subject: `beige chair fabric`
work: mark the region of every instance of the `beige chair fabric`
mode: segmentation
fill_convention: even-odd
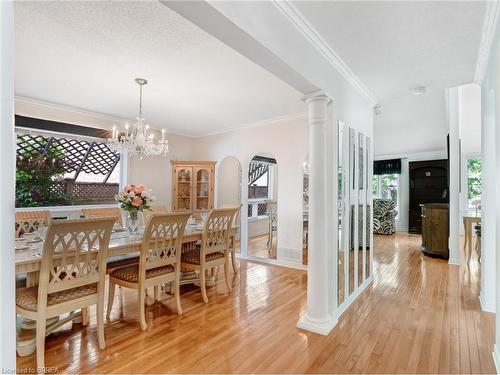
[[[229,279],[229,255],[230,241],[229,236],[233,219],[237,208],[231,208],[227,209],[215,209],[210,211],[204,226],[201,247],[194,250],[200,254],[194,255],[191,251],[183,254],[181,261],[182,268],[199,271],[200,275],[200,286],[203,300],[206,304],[209,301],[206,293],[206,272],[221,265],[224,265],[224,274],[228,291],[231,291],[231,285]]]
[[[180,279],[180,264],[183,236],[187,221],[190,215],[185,213],[172,213],[170,214],[155,214],[150,217],[144,232],[143,242],[138,265],[119,268],[111,272],[109,280],[109,291],[107,316],[109,320],[114,300],[115,285],[138,290],[138,306],[140,326],[142,330],[147,330],[145,315],[145,289],[155,286],[155,299],[158,299],[158,286],[164,283],[173,282],[173,289],[175,296],[178,314],[182,314],[179,285]]]
[[[103,350],[105,346],[103,317],[104,289],[106,264],[109,242],[114,222],[113,218],[50,221],[43,247],[38,287],[21,288],[16,291],[16,310],[17,314],[36,321],[36,350],[37,368],[44,369],[44,351],[47,319],[80,309],[85,312],[88,306],[96,305],[97,329],[99,347]]]

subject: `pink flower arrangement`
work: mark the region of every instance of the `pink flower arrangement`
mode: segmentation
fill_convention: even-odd
[[[125,186],[124,190],[120,192],[115,196],[115,200],[119,203],[122,209],[132,213],[137,213],[138,211],[149,210],[150,208],[149,203],[155,200],[155,197],[152,195],[151,190],[147,190],[143,184],[135,185],[130,184]]]

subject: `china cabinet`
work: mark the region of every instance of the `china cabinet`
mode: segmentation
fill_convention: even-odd
[[[214,201],[214,185],[215,161],[172,161],[173,166],[172,171],[173,175],[172,179],[173,183],[173,189],[172,206],[174,211],[190,211],[196,214],[213,209]]]

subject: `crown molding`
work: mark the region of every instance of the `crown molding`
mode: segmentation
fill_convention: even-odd
[[[495,0],[486,2],[486,7],[479,51],[474,75],[474,82],[481,85],[482,83],[488,62],[489,54],[495,33],[498,17],[499,10],[500,8],[498,0]]]
[[[193,138],[200,138],[228,133],[246,129],[251,128],[263,126],[270,125],[282,122],[304,119],[308,118],[308,112],[301,112],[299,113],[292,114],[271,118],[257,122],[249,123],[237,127],[218,130],[211,132],[205,133],[201,135],[197,136],[193,136]]]
[[[377,105],[377,99],[373,93],[368,89],[334,50],[311,25],[297,8],[289,1],[273,0],[273,3],[306,38],[313,47],[324,56],[331,65],[357,90],[368,100],[371,105]]]
[[[36,99],[28,98],[20,96],[15,96],[15,102],[30,104],[46,108],[57,111],[61,111],[102,119],[113,122],[117,124],[133,123],[134,120],[106,114],[94,112],[87,110],[75,107],[53,103]],[[181,136],[191,138],[197,138],[193,134],[177,132],[166,130],[166,134]],[[152,130],[160,131],[163,128],[151,127]],[[87,124],[83,124],[81,123],[77,125],[90,126]],[[49,120],[54,120],[52,119],[46,119]]]
[[[274,124],[276,123],[307,118],[307,111],[298,113],[275,117],[256,122],[245,124],[237,127],[217,130],[201,134],[196,134],[171,131],[166,131],[167,134],[196,139],[216,135],[227,133],[249,128]],[[57,104],[19,96],[15,96],[15,101],[29,104],[33,104],[58,111],[63,111],[112,121],[118,123],[133,122],[132,120],[115,116],[98,113],[74,107]],[[88,126],[88,124],[79,124],[77,125]],[[150,129],[159,130],[162,128],[152,128]],[[50,121],[54,119],[46,119]]]

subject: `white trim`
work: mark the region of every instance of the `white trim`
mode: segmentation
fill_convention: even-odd
[[[307,112],[299,112],[301,113],[290,114],[271,118],[255,122],[249,123],[236,127],[216,130],[212,132],[205,133],[198,135],[192,135],[191,138],[200,138],[217,135],[239,131],[245,129],[263,126],[270,125],[281,122],[297,120],[302,119],[307,119],[308,115]]]
[[[15,208],[15,212],[23,212],[37,210],[47,210],[53,212],[77,211],[86,208],[112,208],[119,207],[118,204],[102,204],[98,205],[76,205],[54,206],[50,206],[28,207]]]
[[[19,96],[15,96],[15,101],[18,101],[22,103],[33,104],[60,111],[64,111],[71,112],[77,114],[85,115],[99,118],[111,121],[122,122],[130,121],[132,120],[120,117],[91,111],[76,107],[54,103],[25,97]],[[85,124],[77,124],[75,125],[89,126]]]
[[[307,112],[300,112],[266,119],[241,125],[237,127],[215,130],[210,132],[197,134],[186,133],[168,130],[166,133],[167,137],[170,134],[194,139],[238,131],[244,129],[268,125],[281,122],[308,118],[307,117]],[[134,120],[106,114],[99,113],[75,107],[37,100],[24,97],[16,96],[14,100],[21,102],[43,106],[52,109],[60,111],[65,111],[83,115],[90,116],[116,122],[120,122],[124,124],[126,122],[133,122]],[[85,126],[89,127],[89,123],[75,123],[75,125]],[[42,118],[51,121],[56,121],[49,118]],[[158,131],[162,128],[150,128]],[[20,112],[19,115],[23,115]]]
[[[241,259],[257,263],[273,265],[290,268],[302,270],[307,271],[307,266],[297,262],[283,260],[281,259],[274,259],[262,258],[254,256],[244,255],[240,253],[236,253],[237,259]]]
[[[371,274],[370,273],[371,276],[364,281],[353,293],[346,298],[345,298],[343,302],[337,309],[337,316],[336,314],[337,320],[341,315],[348,310],[348,309],[352,304],[360,295],[374,280],[372,270],[370,270]]]
[[[338,322],[338,320],[333,317],[326,321],[318,322],[311,320],[305,311],[300,317],[297,323],[297,328],[306,330],[314,333],[323,335],[324,336],[328,336],[330,332],[334,329]]]
[[[480,45],[474,75],[474,82],[481,85],[483,80],[487,65],[489,55],[495,32],[498,18],[499,8],[499,1],[496,0],[486,2],[486,7]]]
[[[493,359],[497,373],[500,373],[500,353],[499,348],[496,343],[494,346],[494,349],[492,353],[493,357]]]
[[[482,311],[492,313],[496,313],[496,307],[494,302],[487,302],[483,300],[481,293],[479,297],[479,298],[481,309]]]
[[[331,65],[356,89],[368,100],[371,105],[375,106],[377,103],[377,99],[348,66],[335,51],[321,36],[312,26],[298,9],[289,1],[285,1],[273,0],[273,4],[287,17],[289,21],[295,25],[299,31],[301,31],[313,47],[324,56]]]
[[[450,265],[461,266],[462,264],[461,259],[457,259],[449,258],[448,263]]]

